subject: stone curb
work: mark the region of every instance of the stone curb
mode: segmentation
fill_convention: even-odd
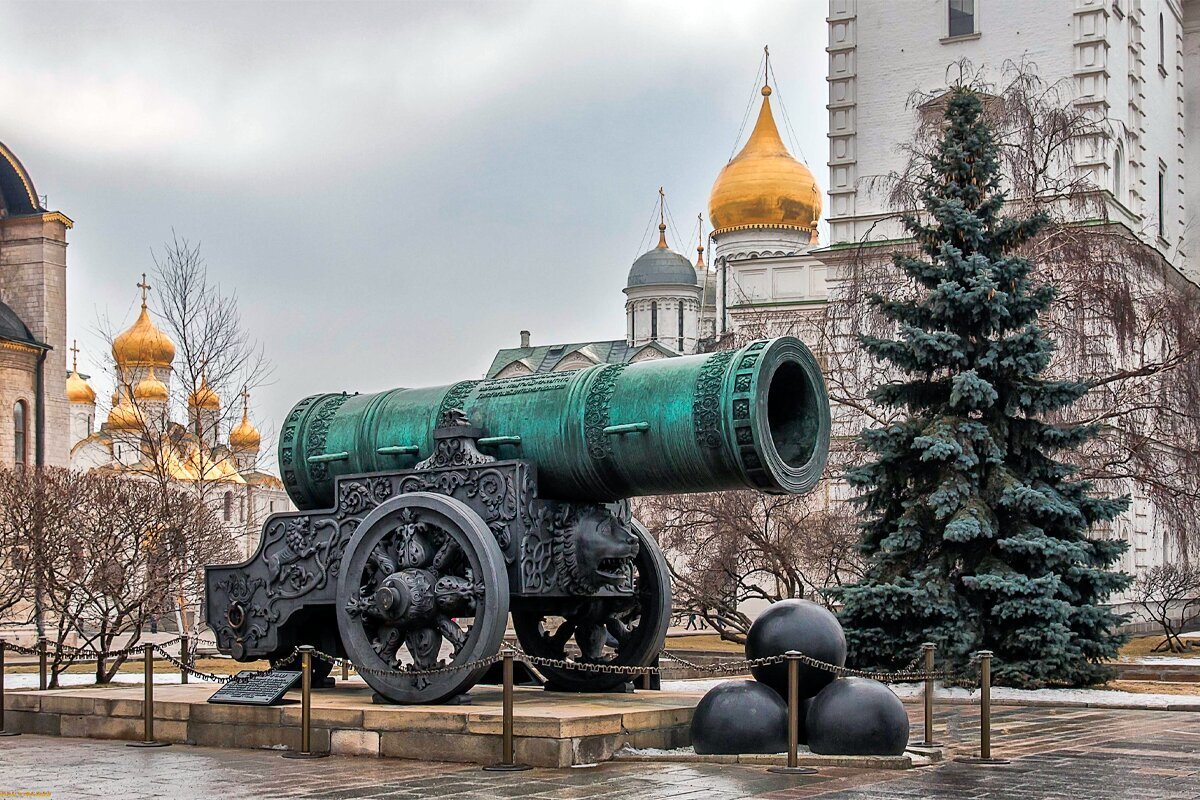
[[[798,765],[808,767],[839,767],[863,770],[904,770],[929,766],[942,760],[941,750],[907,750],[902,756],[846,756],[820,755],[802,751],[798,755]],[[642,753],[617,751],[611,759],[615,762],[660,763],[697,763],[734,764],[758,766],[782,766],[788,762],[785,754],[705,755],[683,752]]]
[[[1100,703],[1072,700],[1008,699],[997,699],[993,697],[992,706],[1079,708],[1087,708],[1121,710],[1188,712],[1200,712],[1200,696],[1177,702],[1169,702],[1162,704],[1136,703]],[[979,698],[946,697],[935,696],[935,705],[979,705]],[[918,705],[922,702],[920,696],[902,699],[905,704]]]

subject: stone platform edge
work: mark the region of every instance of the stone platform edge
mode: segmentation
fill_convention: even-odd
[[[804,767],[840,767],[876,770],[902,770],[933,765],[942,760],[941,749],[906,750],[904,754],[897,756],[839,756],[814,754],[803,747],[798,754],[798,765]],[[650,753],[619,751],[613,757],[614,761],[628,762],[705,763],[768,766],[783,766],[788,762],[785,754],[706,755],[684,752],[672,752]]]
[[[341,755],[490,764],[500,761],[502,719],[498,689],[465,706],[405,707],[343,702],[341,707],[314,703],[312,710],[311,750]],[[594,713],[580,712],[587,699],[554,698],[532,709],[518,705],[514,726],[514,749],[517,762],[544,767],[564,767],[608,761],[621,747],[671,749],[690,745],[690,721],[697,696],[678,696],[673,704],[665,697],[639,696],[639,704],[598,703]],[[299,701],[277,706],[222,705],[203,702],[216,689],[205,687],[201,699],[180,699],[182,687],[155,687],[154,734],[157,740],[178,744],[249,749],[299,750],[301,745],[301,707]],[[139,741],[143,738],[142,687],[113,689],[14,691],[5,692],[6,729],[17,732],[66,737]],[[517,690],[518,699],[544,696],[540,690]],[[554,712],[556,706],[570,706],[573,712],[565,717]]]

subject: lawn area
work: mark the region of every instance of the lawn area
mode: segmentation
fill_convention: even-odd
[[[724,640],[717,633],[691,636],[669,636],[664,646],[669,650],[682,651],[717,651],[744,654],[744,645]]]
[[[1191,650],[1180,653],[1174,653],[1164,650],[1153,652],[1154,648],[1163,642],[1164,637],[1160,635],[1150,635],[1133,638],[1120,650],[1120,655],[1124,657],[1161,656],[1187,657],[1200,658],[1200,641],[1193,639],[1184,641],[1196,642]]]

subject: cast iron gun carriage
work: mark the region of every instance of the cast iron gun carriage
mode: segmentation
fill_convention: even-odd
[[[660,548],[644,527],[630,516],[628,497],[748,488],[774,493],[801,493],[813,487],[825,465],[830,427],[829,405],[819,367],[808,349],[796,338],[758,340],[734,351],[492,380],[471,380],[436,388],[396,389],[372,395],[320,394],[299,401],[282,425],[277,454],[283,481],[299,511],[272,515],[265,523],[256,554],[244,564],[206,568],[206,614],[220,650],[239,660],[282,659],[301,643],[349,658],[378,695],[400,703],[438,703],[463,693],[480,680],[487,666],[462,668],[498,653],[510,615],[519,644],[529,655],[572,660],[572,667],[538,667],[556,689],[598,692],[628,679],[596,665],[646,666],[661,651],[671,614],[669,570]]]

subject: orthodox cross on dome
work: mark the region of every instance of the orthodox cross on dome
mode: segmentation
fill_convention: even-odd
[[[80,351],[77,345],[77,339],[72,339],[72,347],[68,349],[73,353],[72,371],[77,373],[77,356]]]
[[[250,395],[248,387],[244,386],[242,391],[243,407],[244,417],[248,415],[248,403]]]
[[[660,222],[659,226],[660,240],[657,247],[665,250],[668,247],[665,236],[666,229],[665,218],[665,195],[663,187],[661,185],[659,191],[660,204]]]
[[[698,254],[697,261],[697,267],[704,266],[703,256],[704,252],[703,213],[697,215],[698,223],[698,243],[697,250]]]
[[[148,283],[146,273],[143,272],[141,282],[135,285],[141,290],[142,296],[142,306],[146,308],[147,302],[147,292],[152,288]]]
[[[764,78],[763,95],[770,95],[769,78],[770,71],[769,62],[769,46],[764,44]]]

